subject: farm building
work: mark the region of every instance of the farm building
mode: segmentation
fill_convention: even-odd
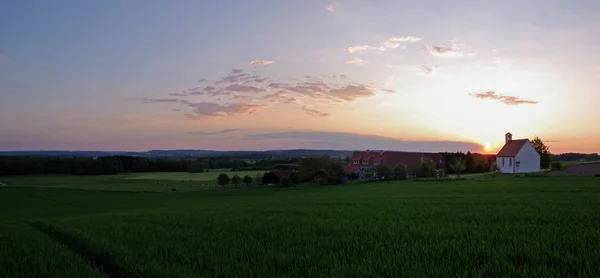
[[[444,157],[438,153],[407,152],[391,151],[368,151],[354,151],[348,163],[344,168],[345,174],[350,174],[354,173],[359,174],[364,170],[374,168],[381,165],[387,166],[393,169],[400,163],[401,163],[408,167],[419,164],[422,158],[429,159],[431,160],[434,168],[445,169],[445,164]]]
[[[281,179],[285,177],[289,177],[293,172],[294,171],[286,170],[276,170],[265,173],[261,179],[261,182],[263,185],[268,184],[277,184],[281,183]]]
[[[496,156],[496,163],[501,173],[523,173],[540,172],[540,160],[541,158],[539,154],[535,149],[529,139],[524,139],[512,140],[512,135],[510,132],[505,135],[505,144]]]

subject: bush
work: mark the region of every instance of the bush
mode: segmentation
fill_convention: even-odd
[[[377,175],[378,178],[382,178],[383,177],[386,179],[390,179],[390,178],[392,174],[392,169],[387,166],[383,165],[379,165],[381,166],[377,166],[374,170]]]
[[[551,170],[555,171],[556,170],[561,170],[562,168],[562,164],[559,162],[554,162],[552,163],[551,164]]]
[[[282,177],[281,181],[280,181],[282,186],[285,187],[291,187],[292,185],[292,179],[291,181],[290,177]]]
[[[404,180],[407,178],[407,169],[405,165],[401,163],[400,163],[394,168],[393,173],[393,175],[395,179]]]
[[[300,177],[298,173],[296,172],[292,172],[294,173],[291,173],[289,177],[292,183],[296,184],[300,182]]]
[[[338,177],[330,177],[328,180],[329,184],[331,184],[340,185],[344,183],[344,180],[342,178]]]

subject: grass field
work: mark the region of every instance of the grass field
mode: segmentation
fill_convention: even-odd
[[[114,175],[94,176],[48,176],[6,177],[0,178],[0,182],[5,186],[20,187],[68,188],[75,189],[101,190],[122,191],[137,191],[164,192],[171,191],[174,187],[179,192],[199,191],[217,186],[217,177],[221,172],[216,172],[194,173],[143,173]],[[231,176],[236,174],[243,178],[246,174],[253,178],[258,174],[262,175],[265,171],[240,171],[238,172],[224,172]]]
[[[55,177],[53,186],[39,187],[23,186],[44,178],[34,177],[0,178],[8,186],[0,187],[0,277],[195,277],[218,276],[254,277],[392,276],[396,277],[487,276],[553,277],[562,276],[599,277],[600,270],[600,178],[532,178],[505,176],[495,178],[440,182],[387,182],[289,188],[256,188],[208,190],[187,193],[115,191],[115,181],[127,180],[142,184],[155,184],[156,180],[119,178],[110,177]],[[96,184],[93,190],[77,190],[81,183]]]

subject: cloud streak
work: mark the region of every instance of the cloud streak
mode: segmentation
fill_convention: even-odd
[[[318,110],[309,108],[305,106],[300,108],[302,109],[301,110],[305,112],[306,114],[311,115],[317,116],[324,117],[330,116],[330,113],[324,112],[322,112]]]
[[[371,45],[358,45],[349,47],[345,49],[346,52],[351,53],[361,53],[367,51],[378,51],[382,52],[391,49],[395,49],[399,48],[401,49],[405,49],[409,43],[413,43],[422,40],[422,38],[415,37],[411,36],[392,36],[375,46]]]
[[[255,61],[251,61],[250,64],[252,66],[264,66],[269,65],[274,63],[274,61],[266,60],[253,60]]]
[[[436,66],[431,66],[423,65],[421,68],[422,71],[426,74],[430,74],[436,71],[439,67],[440,66],[434,65]]]
[[[198,131],[188,132],[185,134],[194,135],[215,135],[229,133],[235,132],[239,130],[240,129],[224,129],[222,130],[214,131],[210,132],[204,131]]]
[[[492,91],[489,91],[480,93],[473,94],[469,94],[476,98],[481,99],[487,99],[496,100],[507,105],[511,105],[532,104],[537,104],[538,102],[536,101],[524,99],[514,96],[510,96],[498,94],[496,92]]]
[[[327,4],[325,7],[326,10],[330,12],[334,12],[334,9],[333,4]]]

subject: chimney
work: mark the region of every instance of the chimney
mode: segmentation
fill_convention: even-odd
[[[512,140],[512,134],[509,132],[505,134],[505,143],[507,143]]]

